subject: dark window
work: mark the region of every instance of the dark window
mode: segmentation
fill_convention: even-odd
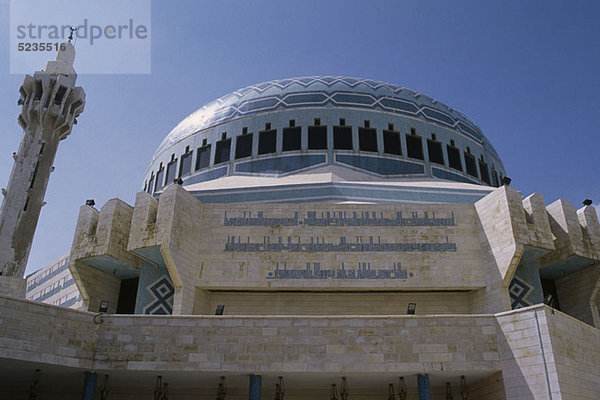
[[[295,120],[291,119],[293,120],[289,120],[289,127],[295,127]]]
[[[282,149],[285,153],[285,151],[293,151],[301,149],[301,127],[290,127],[286,128],[283,128],[283,144]]]
[[[317,126],[308,126],[308,149],[327,149],[327,127],[325,126],[315,125]],[[319,121],[315,120],[315,122],[321,122]]]
[[[197,153],[196,164],[195,169],[198,170],[209,166],[210,160],[211,144],[197,149]],[[229,146],[227,146],[227,152],[226,159],[222,161],[217,161],[215,154],[215,163],[226,161],[228,161],[229,157]],[[218,143],[217,146],[218,149]]]
[[[412,134],[410,135],[406,135],[407,151],[407,157],[423,160],[424,159],[422,143],[421,137]],[[411,130],[412,132],[412,127]]]
[[[154,190],[154,174],[152,173],[149,180],[148,184],[148,188],[147,192],[150,194],[153,194]]]
[[[358,128],[359,140],[359,150],[363,151],[376,152],[378,151],[377,144],[376,130],[373,128],[366,127],[364,128]],[[365,126],[366,126],[369,121],[365,121]]]
[[[345,120],[344,118],[340,118],[339,123],[340,126],[344,126],[346,125]]]
[[[401,146],[400,133],[393,130],[393,124],[389,124],[392,130],[384,130],[383,133],[384,149],[384,153],[398,155],[402,155],[402,150]]]
[[[215,153],[214,164],[220,164],[218,163],[229,162],[230,158],[231,138],[223,140],[216,142],[216,149]]]
[[[41,100],[43,89],[41,80],[36,80],[35,83],[35,87],[34,100]]]
[[[452,145],[448,145],[446,146],[447,150],[448,160],[449,167],[461,171],[463,170],[460,154],[460,150],[458,148],[454,147],[454,143],[452,141]]]
[[[55,105],[59,105],[61,104],[67,89],[66,87],[61,85],[58,90],[54,101]]]
[[[438,164],[445,165],[443,155],[442,144],[434,139],[428,139],[427,141],[428,153],[430,162]]]
[[[499,187],[499,185],[498,174],[496,170],[492,168],[492,172],[493,186],[498,187]]]
[[[333,131],[334,149],[339,150],[353,150],[352,141],[352,128],[345,126],[334,126]],[[340,122],[346,122],[341,120]]]
[[[179,177],[181,177],[190,173],[191,172],[192,156],[193,154],[188,147],[186,153],[181,156],[180,166],[179,173]]]
[[[465,152],[464,155],[466,172],[470,175],[476,178],[478,178],[477,168],[476,165],[475,158],[472,154]]]
[[[244,134],[237,137],[236,142],[235,159],[245,158],[251,156],[252,152],[252,148],[253,136],[252,134]]]
[[[370,121],[368,120],[364,120],[364,127],[366,128],[370,128]]]
[[[259,132],[259,137],[258,154],[267,154],[276,152],[276,135],[277,131],[273,129],[268,129],[267,130]],[[270,128],[270,124],[268,124],[269,128]]]
[[[163,187],[164,183],[164,178],[163,180],[164,174],[164,169],[161,162],[159,171],[157,173],[156,177],[155,186],[156,190],[158,190]]]
[[[489,185],[491,185],[489,172],[487,163],[482,159],[480,159],[479,162],[479,167],[481,175],[481,180]]]
[[[177,164],[177,160],[173,157],[171,163],[170,161],[167,165],[166,181],[167,185],[173,182],[175,178],[176,168]]]

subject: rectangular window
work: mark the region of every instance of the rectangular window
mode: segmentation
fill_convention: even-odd
[[[461,171],[463,170],[460,154],[460,150],[457,148],[453,146],[449,145],[446,146],[447,150],[448,162],[450,168],[452,168]]]
[[[393,124],[389,124],[392,130],[384,130],[383,133],[384,149],[384,153],[398,155],[402,155],[402,150],[401,146],[400,133],[393,130]]]
[[[301,127],[288,127],[283,129],[283,144],[282,149],[285,153],[285,151],[292,151],[301,150]]]
[[[411,134],[412,135],[406,135],[407,151],[407,156],[411,158],[422,160],[424,159],[422,143],[422,137]]]
[[[442,165],[445,165],[443,154],[442,146],[440,142],[432,139],[427,139],[428,154],[430,163],[434,163]]]
[[[327,149],[327,126],[316,125],[318,126],[308,126],[308,149]]]
[[[155,186],[156,190],[158,190],[164,186],[164,169],[161,165],[161,167],[157,173],[156,178]]]
[[[193,153],[189,150],[188,152],[182,155],[181,157],[179,173],[179,177],[185,176],[191,172],[192,157]]]
[[[214,164],[220,164],[218,163],[229,162],[230,158],[231,138],[223,140],[216,142],[216,149],[215,153]]]
[[[210,162],[211,145],[208,145],[197,149],[197,156],[196,161],[195,170],[197,170],[208,167]],[[227,146],[227,151],[226,162],[229,158],[229,146]],[[215,163],[217,163],[216,156],[215,157]],[[222,160],[218,162],[223,162]],[[218,149],[218,144],[217,147]]]
[[[493,186],[498,187],[500,186],[498,178],[498,174],[496,170],[493,168],[492,167],[492,172]]]
[[[472,154],[465,152],[464,153],[465,163],[466,173],[476,178],[478,178],[477,168],[476,165],[475,158]]]
[[[237,136],[236,141],[235,159],[245,158],[251,156],[252,150],[253,134],[245,134]]]
[[[359,151],[377,152],[378,150],[377,145],[377,141],[376,130],[368,127],[362,128],[358,127],[359,141]],[[365,121],[365,126],[368,122],[370,121]]]
[[[268,154],[276,152],[276,138],[277,130],[273,129],[263,131],[259,132],[259,139],[258,154]]]
[[[173,159],[172,161],[167,164],[166,183],[169,184],[173,182],[175,178],[177,162],[177,159]]]
[[[353,150],[352,141],[352,128],[347,126],[334,126],[333,131],[334,149],[339,150]]]
[[[482,159],[480,159],[479,162],[479,167],[481,175],[481,180],[489,185],[491,185],[490,177],[487,163]]]

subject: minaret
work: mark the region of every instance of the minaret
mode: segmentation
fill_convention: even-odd
[[[34,234],[44,199],[46,190],[59,142],[67,137],[84,108],[85,94],[82,88],[75,86],[77,75],[73,67],[75,51],[70,41],[62,44],[55,61],[49,61],[45,70],[35,72],[34,76],[26,75],[20,89],[20,98],[18,102],[22,107],[18,120],[24,131],[18,152],[13,154],[15,161],[6,190],[1,189],[4,196],[0,212],[0,294],[25,297],[25,285],[24,274]]]

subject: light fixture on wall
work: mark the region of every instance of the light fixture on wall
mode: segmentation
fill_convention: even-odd
[[[107,313],[108,311],[109,306],[109,302],[105,300],[101,300],[103,301],[100,301],[99,310],[99,312],[103,313]]]
[[[408,303],[407,311],[407,315],[415,315],[416,307],[416,303]]]
[[[215,315],[223,315],[224,311],[224,309],[225,305],[221,305],[223,304],[219,305],[218,305],[215,312]]]

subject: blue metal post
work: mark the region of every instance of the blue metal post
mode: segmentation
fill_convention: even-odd
[[[427,374],[419,374],[417,375],[418,383],[418,399],[421,400],[431,400],[429,378]]]
[[[82,400],[94,400],[94,396],[97,377],[97,373],[93,372],[86,371],[84,378],[84,385],[82,393]]]
[[[261,398],[261,385],[262,377],[259,375],[250,375],[249,384],[249,400],[260,400]]]

